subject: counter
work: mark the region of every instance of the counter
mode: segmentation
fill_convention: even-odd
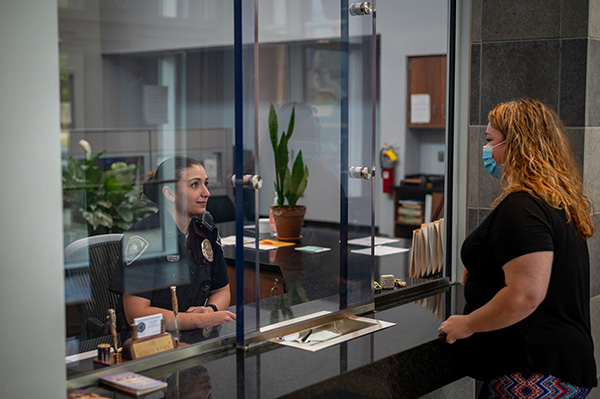
[[[352,251],[363,247],[349,245],[347,253],[348,270],[340,268],[341,253],[338,230],[321,227],[304,227],[302,240],[296,245],[316,245],[331,248],[327,252],[316,254],[297,251],[292,247],[283,247],[273,251],[256,251],[250,248],[244,250],[245,267],[252,267],[257,257],[261,269],[280,269],[288,291],[284,294],[262,299],[258,310],[253,302],[243,307],[248,346],[243,349],[235,349],[236,323],[229,323],[214,328],[208,334],[202,330],[182,332],[181,341],[195,345],[109,368],[95,369],[90,358],[68,364],[68,388],[78,388],[88,386],[89,390],[111,397],[113,390],[96,385],[98,376],[129,370],[169,382],[166,398],[199,397],[209,381],[214,397],[232,398],[323,397],[341,396],[390,397],[417,397],[443,386],[461,377],[456,372],[448,352],[448,345],[437,340],[437,327],[452,310],[457,288],[440,276],[435,279],[408,278],[408,252],[373,258]],[[341,309],[351,309],[362,316],[395,323],[392,327],[314,352],[310,352],[265,341],[257,327],[289,322],[303,316],[325,312],[339,313],[343,295],[348,306]],[[393,274],[406,280],[407,287],[384,291],[373,298],[371,279],[379,280],[381,274]],[[228,264],[235,261],[235,246],[224,249]],[[84,340],[78,345],[93,350],[97,340]],[[349,239],[368,236],[363,231],[349,233]],[[410,242],[401,240],[389,245],[406,248]],[[232,234],[227,226],[221,226],[222,237]],[[246,229],[247,236],[253,231]]]
[[[450,351],[450,346],[438,340],[437,329],[442,320],[451,312],[462,295],[460,286],[447,285],[406,300],[394,301],[379,300],[375,312],[365,316],[396,323],[391,327],[314,353],[266,342],[253,346],[246,350],[230,348],[152,368],[140,373],[150,377],[167,381],[170,386],[165,393],[166,398],[202,397],[212,391],[212,398],[245,398],[368,397],[390,397],[417,398],[463,377],[454,365]],[[102,386],[93,385],[86,389],[112,398],[115,392]]]

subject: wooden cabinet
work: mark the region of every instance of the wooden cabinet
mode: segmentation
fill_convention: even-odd
[[[287,286],[283,277],[283,275],[279,266],[269,265],[269,270],[267,270],[261,264],[259,281],[260,281],[259,295],[260,299],[281,295],[288,292]],[[245,305],[256,301],[256,294],[255,279],[256,273],[254,268],[250,267],[244,267],[244,283],[245,281],[244,300]],[[236,274],[235,265],[227,265],[231,297],[230,302],[230,306],[236,305]]]
[[[446,55],[433,55],[431,56],[420,56],[408,57],[408,69],[407,73],[408,79],[408,91],[407,106],[408,112],[407,119],[409,128],[445,128],[446,118]]]
[[[425,215],[431,215],[433,220],[443,217],[443,188],[428,188],[417,186],[403,185],[403,186],[393,186],[394,216],[394,236],[404,238],[411,239],[414,230],[420,227],[424,220]],[[422,204],[422,213],[417,212],[413,215],[409,212],[406,218],[401,218],[399,210],[403,205],[403,203],[416,204]],[[431,196],[431,203],[426,201],[427,194]],[[426,212],[425,208],[426,206],[430,208]]]

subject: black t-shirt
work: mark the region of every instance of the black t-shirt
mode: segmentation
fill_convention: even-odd
[[[116,266],[111,283],[111,290],[119,294],[126,293],[151,300],[150,306],[172,310],[171,292],[170,287],[176,285],[179,311],[185,312],[190,306],[203,306],[211,291],[221,288],[228,284],[227,270],[217,229],[209,229],[203,225],[200,218],[193,218],[189,225],[187,237],[179,230],[168,212],[160,211],[133,225],[123,236],[121,257]]]
[[[514,372],[534,372],[554,375],[576,385],[589,387],[597,385],[593,345],[590,329],[589,255],[586,241],[578,237],[572,223],[567,224],[565,212],[554,208],[524,191],[508,195],[474,231],[466,238],[461,251],[461,258],[469,274],[465,287],[465,315],[486,304],[505,284],[502,266],[514,258],[530,253],[542,251],[552,251],[554,256],[550,281],[546,297],[530,316],[510,327],[486,333],[477,333],[467,339],[457,341],[457,348],[462,355],[470,376],[483,380]]]

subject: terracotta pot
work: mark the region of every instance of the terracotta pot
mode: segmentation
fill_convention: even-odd
[[[281,208],[275,205],[271,207],[275,221],[277,232],[277,239],[283,241],[297,241],[301,239],[300,231],[303,225],[305,213],[306,213],[306,207],[301,205],[292,208],[286,207]]]

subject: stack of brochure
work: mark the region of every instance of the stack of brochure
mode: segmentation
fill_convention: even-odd
[[[410,277],[426,277],[442,271],[444,256],[444,218],[432,222],[422,224],[420,228],[413,231],[410,260]]]

